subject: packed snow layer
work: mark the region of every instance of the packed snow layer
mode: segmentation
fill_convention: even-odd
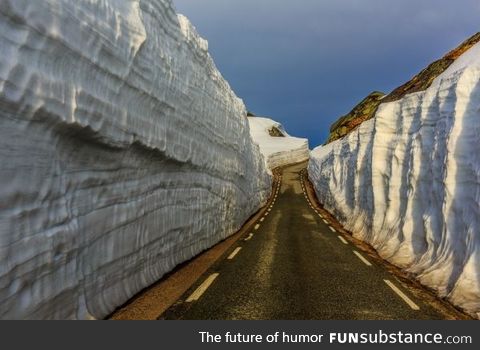
[[[369,243],[378,250],[380,255],[395,264],[417,275],[422,283],[437,290],[439,295],[479,317],[480,313],[480,55],[480,43],[463,55],[424,92],[409,95],[398,101],[381,105],[375,118],[362,124],[359,128],[344,138],[313,151],[309,167],[309,174],[320,200],[356,237]]]
[[[244,106],[217,70],[207,51],[207,42],[201,39],[185,17],[177,16],[169,0],[53,0],[31,1],[3,0],[0,6],[0,199],[0,318],[102,318],[177,265],[233,233],[264,203],[270,192],[271,180],[257,146],[252,143]]]
[[[254,142],[258,144],[267,164],[268,169],[272,169],[281,166],[308,160],[309,156],[309,148],[307,139],[292,137],[288,135],[281,124],[268,118],[258,117],[248,117],[250,128],[250,132]],[[282,133],[283,137],[270,136],[269,130],[272,130],[273,127]]]

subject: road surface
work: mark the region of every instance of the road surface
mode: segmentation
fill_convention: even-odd
[[[373,260],[325,222],[320,211],[311,205],[303,187],[302,175],[306,165],[304,163],[285,168],[281,177],[281,183],[275,190],[278,194],[270,209],[241,240],[232,246],[219,261],[215,264],[171,307],[158,319],[318,319],[442,319],[446,317],[438,308],[415,297],[384,265]]]

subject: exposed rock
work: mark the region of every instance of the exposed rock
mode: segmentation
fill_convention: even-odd
[[[285,137],[285,136],[282,131],[278,128],[274,126],[272,126],[268,131],[269,135],[272,137]]]
[[[327,143],[329,143],[343,137],[358,127],[362,123],[367,120],[371,119],[374,115],[385,94],[381,92],[375,91],[370,94],[363,100],[350,112],[346,115],[342,117],[333,124],[330,129],[330,134]]]
[[[455,61],[459,57],[474,45],[480,41],[480,32],[468,39],[447,54],[442,58],[432,63],[409,81],[396,89],[386,96],[383,93],[377,92],[372,93],[358,105],[348,114],[342,117],[331,126],[330,133],[326,144],[343,137],[353,131],[362,123],[373,117],[379,105],[398,100],[409,94],[426,90],[436,78],[448,69]]]
[[[402,98],[408,94],[421,91],[425,91],[439,75],[443,73],[459,57],[474,45],[480,41],[480,32],[479,32],[468,39],[458,46],[458,47],[451,51],[442,58],[434,62],[415,76],[408,82],[392,91],[389,95],[385,97],[382,103],[392,102]]]

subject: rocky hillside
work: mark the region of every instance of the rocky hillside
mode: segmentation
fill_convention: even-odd
[[[384,93],[376,91],[370,94],[356,106],[355,106],[353,110],[346,115],[342,117],[333,124],[330,129],[330,134],[327,143],[329,143],[343,137],[359,126],[363,122],[372,118],[385,95]]]
[[[455,61],[457,59],[474,45],[480,41],[480,32],[479,32],[463,42],[463,43],[440,59],[432,63],[426,68],[416,75],[409,81],[391,92],[381,103],[385,103],[399,100],[408,94],[425,90],[430,87],[435,79],[449,68]]]
[[[329,143],[343,137],[357,128],[363,122],[373,117],[377,109],[380,104],[399,100],[408,94],[416,92],[425,91],[437,77],[447,70],[455,61],[459,57],[474,45],[480,41],[480,33],[476,33],[442,58],[434,62],[417,74],[411,80],[394,90],[386,96],[382,93],[378,92],[374,92],[369,95],[348,114],[340,118],[331,127],[330,134],[326,143]]]

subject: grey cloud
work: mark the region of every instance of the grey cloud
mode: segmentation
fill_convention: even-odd
[[[302,0],[290,1],[268,0],[174,0],[178,11],[188,16],[201,34],[209,41],[211,53],[222,73],[250,109],[260,114],[269,115],[282,122],[292,134],[308,137],[313,145],[321,144],[327,136],[330,124],[372,90],[383,90],[387,92],[405,81],[431,61],[439,57],[479,29],[480,6],[477,0],[404,0],[400,1],[386,0]]]

